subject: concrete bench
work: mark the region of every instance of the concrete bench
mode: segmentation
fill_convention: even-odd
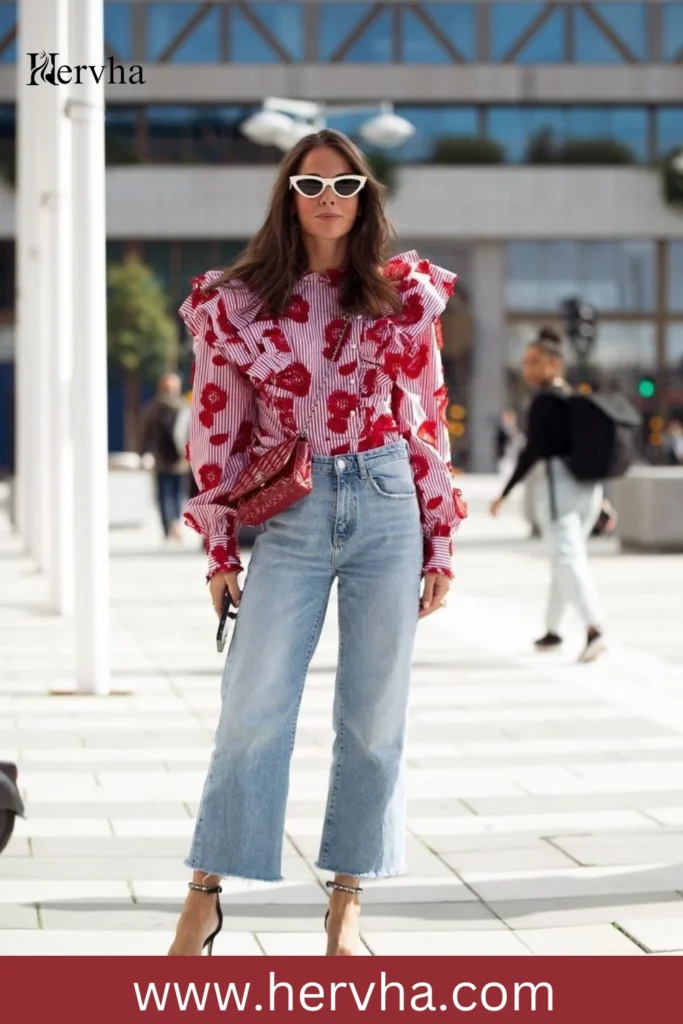
[[[618,535],[625,550],[668,553],[683,552],[683,467],[667,467],[635,466],[625,478],[610,482],[609,491],[611,500],[619,514]]]

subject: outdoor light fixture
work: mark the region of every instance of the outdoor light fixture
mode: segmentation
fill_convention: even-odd
[[[249,117],[241,126],[240,131],[251,141],[260,145],[273,145],[286,152],[305,136],[326,127],[328,116],[332,114],[348,114],[376,110],[378,105],[347,107],[333,107],[308,101],[268,98],[263,102],[262,109]],[[391,148],[402,145],[414,134],[415,128],[409,121],[395,114],[390,103],[379,104],[380,112],[361,126],[360,134],[365,141],[378,148]]]

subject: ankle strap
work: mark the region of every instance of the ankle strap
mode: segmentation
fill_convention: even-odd
[[[222,888],[220,885],[212,886],[208,886],[201,884],[191,882],[187,884],[190,890],[197,891],[209,894],[222,894]]]
[[[364,890],[360,886],[356,887],[339,883],[333,880],[326,881],[326,887],[330,890],[343,892],[356,895],[360,893]]]

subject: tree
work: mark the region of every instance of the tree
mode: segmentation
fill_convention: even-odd
[[[136,451],[139,443],[141,403],[141,386],[143,381],[154,381],[165,372],[177,367],[178,351],[178,326],[168,311],[168,299],[152,270],[136,257],[129,257],[123,263],[110,265],[108,269],[108,303],[107,307],[108,355],[111,367],[122,376],[124,387],[124,433],[126,448]]]

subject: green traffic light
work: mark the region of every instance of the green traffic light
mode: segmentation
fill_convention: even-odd
[[[645,399],[648,399],[653,397],[655,393],[655,385],[654,381],[648,378],[645,378],[640,381],[638,388],[640,396]]]

